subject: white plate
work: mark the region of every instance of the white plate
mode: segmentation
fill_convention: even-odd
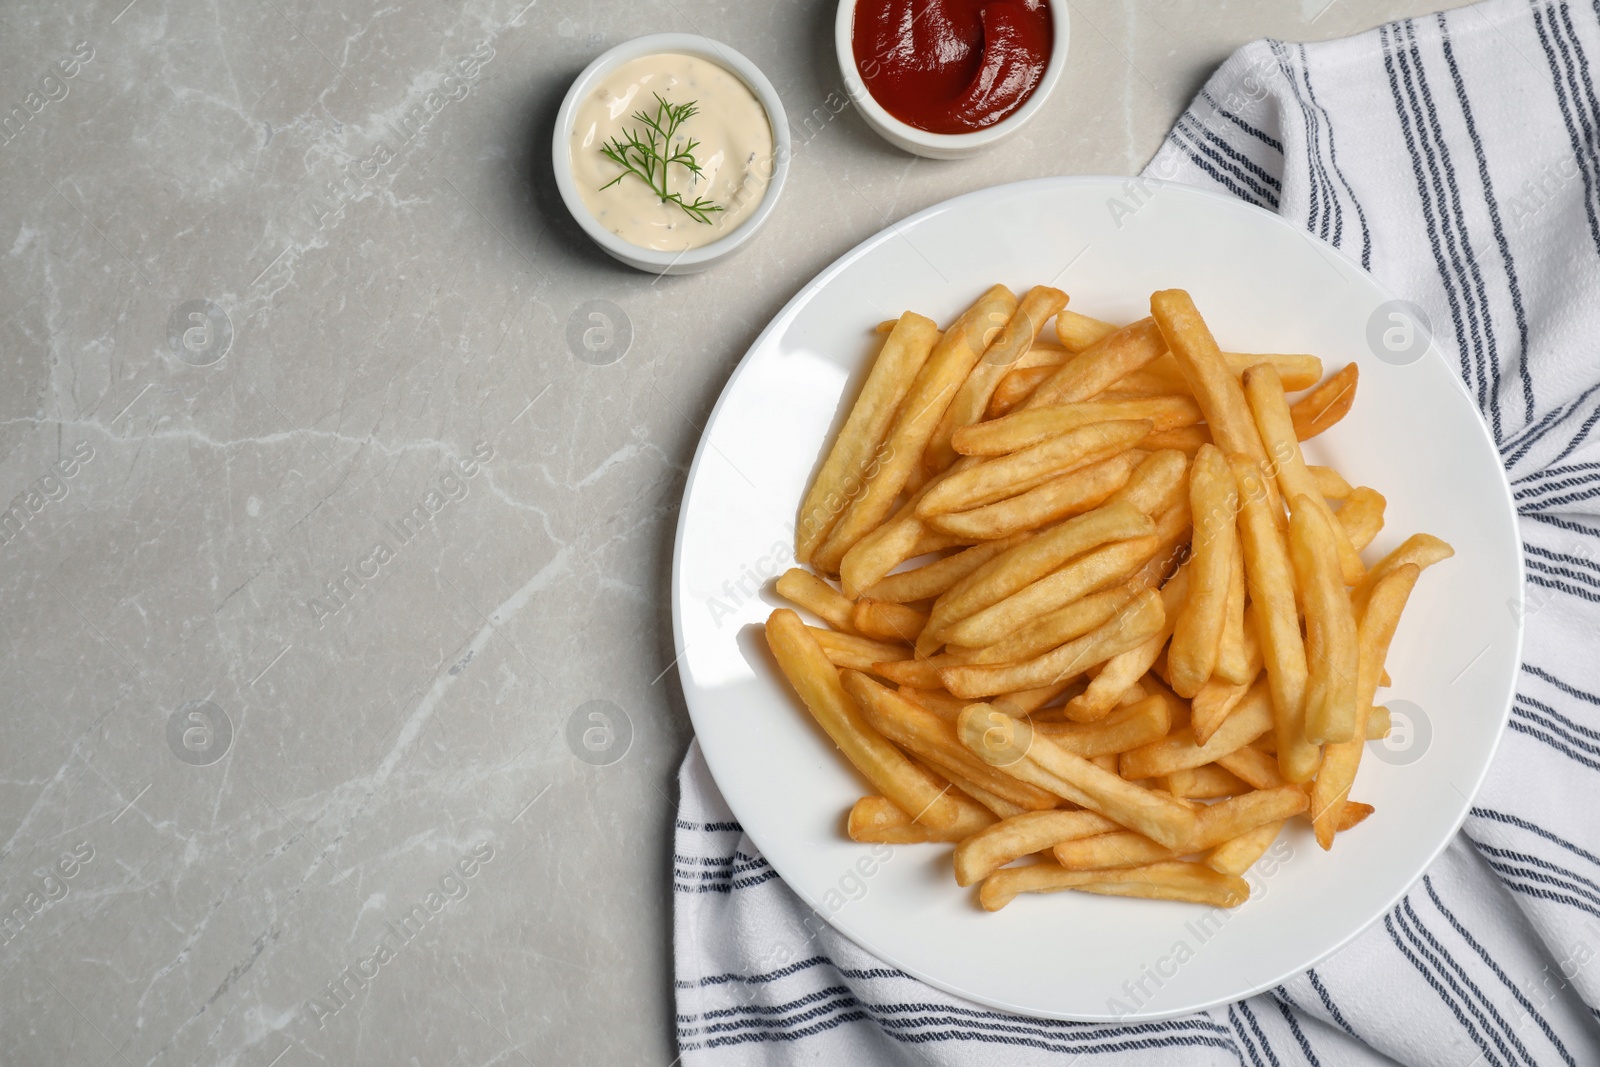
[[[983,190],[928,209],[860,245],[806,286],[770,324],[735,371],[710,419],[687,483],[677,537],[672,603],[680,674],[693,724],[711,771],[741,825],[792,889],[846,936],[885,961],[942,989],[988,1005],[1032,1015],[1078,1020],[1161,1019],[1250,996],[1323,959],[1389,910],[1457,831],[1489,764],[1508,714],[1521,648],[1522,559],[1509,489],[1483,421],[1437,347],[1405,366],[1380,361],[1368,345],[1368,323],[1391,296],[1353,262],[1266,211],[1189,187],[1103,178],[1050,178]],[[996,280],[1018,291],[1043,282],[1066,289],[1076,310],[1118,322],[1146,316],[1152,290],[1184,286],[1229,351],[1317,352],[1331,371],[1354,359],[1362,370],[1353,414],[1305,448],[1311,462],[1335,464],[1353,483],[1373,486],[1388,498],[1387,526],[1366,554],[1369,564],[1413,532],[1430,531],[1454,544],[1456,556],[1422,576],[1388,660],[1395,686],[1379,696],[1413,706],[1409,747],[1370,745],[1352,794],[1378,811],[1324,854],[1302,824],[1256,867],[1252,900],[1230,913],[1193,905],[1061,893],[1021,897],[999,913],[987,914],[952,879],[948,846],[897,846],[883,863],[843,835],[844,813],[866,789],[790,692],[768,655],[758,625],[779,604],[769,580],[792,564],[792,532],[799,500],[875,349],[872,326],[909,308],[946,322]]]

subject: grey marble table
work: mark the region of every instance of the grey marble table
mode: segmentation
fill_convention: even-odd
[[[1044,173],[1134,173],[1214,65],[1247,39],[1334,37],[1437,6],[1438,0],[1241,0],[1231,3],[1078,0],[1065,83],[1025,133],[976,160],[932,164],[891,151],[846,107],[831,47],[832,4],[472,0],[460,5],[253,0],[203,5],[166,0],[13,1],[0,8],[0,439],[0,806],[0,1060],[9,1065],[672,1063],[670,838],[675,770],[691,734],[673,667],[668,587],[677,505],[699,430],[732,367],[771,315],[814,273],[889,222],[960,192]],[[559,96],[588,59],[629,36],[664,29],[726,40],[764,68],[786,101],[797,148],[787,191],[768,226],[741,259],[698,277],[655,280],[614,265],[586,243],[555,197],[547,153]],[[632,342],[601,360],[566,339],[576,308],[598,298],[624,309]]]

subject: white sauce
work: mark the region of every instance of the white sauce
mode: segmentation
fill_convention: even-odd
[[[607,74],[576,110],[570,150],[573,178],[587,207],[602,226],[634,245],[653,250],[676,251],[701,247],[730,234],[755,211],[765,195],[773,170],[774,137],[766,111],[745,83],[722,66],[690,55],[667,53],[636,58]],[[672,146],[675,150],[691,139],[699,142],[693,154],[702,171],[698,180],[682,165],[672,165],[667,174],[667,192],[680,194],[688,204],[705,197],[724,209],[709,214],[710,223],[699,222],[675,203],[664,203],[646,182],[603,155],[601,149],[613,136],[627,139],[624,130],[646,133],[634,114],[641,111],[653,117],[657,110],[657,92],[672,106],[695,102],[699,111],[680,126]],[[622,181],[602,189],[621,173]]]

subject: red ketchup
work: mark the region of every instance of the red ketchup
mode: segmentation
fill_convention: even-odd
[[[962,134],[989,127],[1014,112],[1037,88],[1050,57],[1053,37],[1052,19],[1045,0],[858,0],[851,39],[857,68],[873,98],[897,119],[919,129],[939,134]]]

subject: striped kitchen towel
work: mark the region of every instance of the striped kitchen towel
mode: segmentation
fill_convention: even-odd
[[[685,1067],[733,1064],[1029,1064],[1087,1062],[1167,1065],[1422,1064],[1444,1067],[1600,1064],[1600,669],[1600,351],[1600,99],[1588,58],[1600,64],[1600,5],[1498,0],[1317,45],[1258,42],[1241,49],[1212,77],[1150,165],[1148,174],[1221,190],[1276,211],[1341,248],[1424,311],[1490,426],[1513,484],[1527,556],[1526,659],[1507,735],[1462,833],[1395,910],[1327,962],[1253,999],[1165,1023],[1110,1025],[1042,1021],[985,1009],[928,987],[859,950],[797,899],[740,830],[693,745],[683,765],[675,848],[677,1031]]]

